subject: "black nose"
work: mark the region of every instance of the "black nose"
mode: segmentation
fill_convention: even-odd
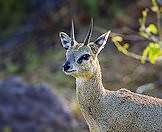
[[[67,61],[63,66],[63,70],[66,71],[69,69],[70,69],[70,62]]]

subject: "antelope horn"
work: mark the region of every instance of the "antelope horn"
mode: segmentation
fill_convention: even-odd
[[[84,45],[87,45],[90,41],[90,39],[92,34],[93,26],[93,18],[91,18],[91,21],[90,26],[88,32],[84,41]]]
[[[74,23],[72,19],[72,21],[71,34],[71,46],[75,45],[74,44],[75,39],[74,28]]]

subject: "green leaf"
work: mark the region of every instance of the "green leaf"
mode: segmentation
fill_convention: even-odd
[[[151,10],[154,12],[158,13],[160,10],[159,6],[158,5],[157,0],[152,0],[152,5]]]
[[[146,30],[151,33],[157,35],[158,34],[158,30],[155,24],[150,24],[147,28]]]
[[[143,51],[142,59],[141,57],[141,63],[144,64],[149,52],[149,47],[145,47],[147,48]]]
[[[123,40],[124,39],[120,36],[114,36],[113,38],[112,36],[112,41],[115,42],[122,42]]]
[[[152,8],[151,6],[151,10],[154,12],[158,12],[159,8],[157,6],[153,6]]]
[[[143,31],[141,31],[139,32],[140,36],[141,36],[147,39],[149,38],[149,35]]]
[[[149,58],[152,64],[153,63],[154,64],[157,58],[160,56],[161,52],[160,47],[158,43],[150,43],[150,47]]]
[[[142,63],[145,63],[146,58],[148,57],[151,63],[154,64],[155,64],[157,58],[158,58],[162,55],[162,51],[161,51],[159,43],[149,43],[149,44],[148,48],[147,46],[143,53],[141,60]]]
[[[157,1],[158,0],[152,0],[152,4],[155,8],[156,7],[158,6]]]
[[[129,46],[128,42],[127,44],[126,42],[123,46],[124,49],[128,50]]]

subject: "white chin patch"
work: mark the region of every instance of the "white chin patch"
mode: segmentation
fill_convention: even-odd
[[[69,71],[64,71],[66,75],[71,75],[71,74],[76,72],[76,70],[67,70]]]

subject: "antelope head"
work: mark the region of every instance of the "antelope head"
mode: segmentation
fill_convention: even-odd
[[[103,34],[99,37],[93,42],[90,41],[92,33],[93,27],[93,19],[91,19],[91,23],[87,34],[83,42],[81,43],[77,42],[75,38],[74,25],[73,20],[72,23],[71,30],[71,34],[70,36],[63,32],[60,32],[60,37],[62,45],[66,50],[66,59],[64,64],[63,65],[63,70],[67,75],[71,75],[75,77],[76,78],[87,79],[92,77],[95,73],[98,67],[98,61],[97,57],[100,52],[104,47],[107,41],[110,31],[107,32]]]

